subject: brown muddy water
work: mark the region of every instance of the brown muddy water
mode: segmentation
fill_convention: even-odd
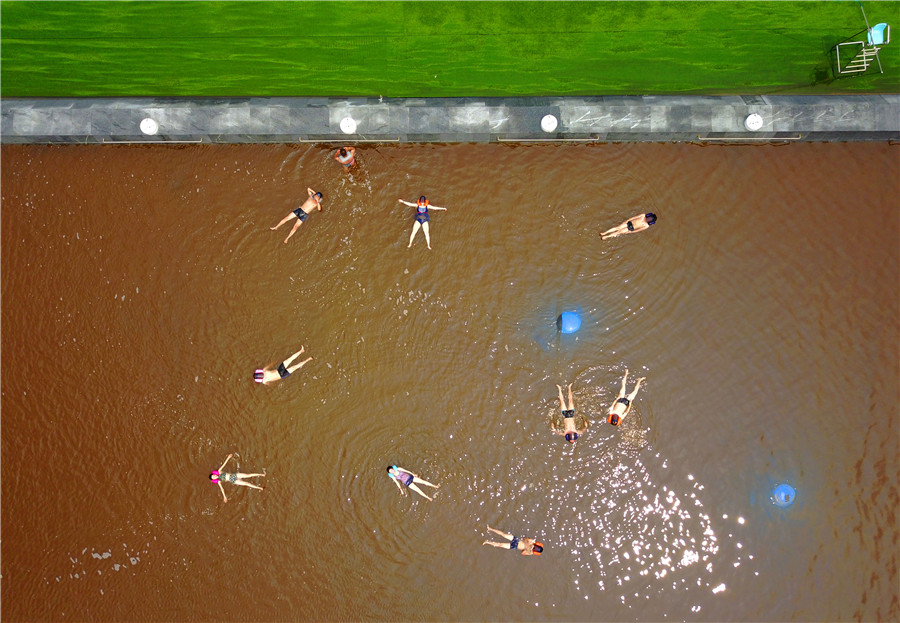
[[[857,143],[774,146],[616,145],[360,145],[358,171],[346,176],[327,146],[6,146],[2,148],[2,619],[12,621],[344,621],[898,620],[898,363],[900,184],[897,146]],[[548,430],[558,406],[555,383],[574,383],[576,409],[594,423],[573,447]],[[266,470],[265,491],[231,486],[227,505],[207,476],[233,451],[241,472]],[[626,371],[648,378],[623,426],[614,430],[602,417]],[[307,185],[324,192],[323,212],[313,214],[286,245],[272,227],[305,197]],[[303,345],[314,359],[292,377],[268,387],[252,382],[254,368],[276,364]],[[433,501],[399,494],[384,470],[394,462],[441,486]],[[544,542],[541,558],[481,546],[487,525]],[[413,210],[396,202],[422,194],[448,211],[431,213],[432,252],[420,235],[408,250]],[[646,210],[660,217],[649,231],[601,242],[598,233]],[[563,310],[580,310],[583,327],[573,335],[558,334],[554,320]],[[785,510],[771,504],[771,489],[785,481],[797,489],[797,501]]]

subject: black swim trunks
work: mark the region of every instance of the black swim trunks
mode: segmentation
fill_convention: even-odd
[[[631,221],[628,221],[627,223],[627,227],[628,231],[634,231],[634,227]]]
[[[510,549],[512,550],[517,549],[519,541],[519,537],[515,537],[511,540],[509,548]]]
[[[616,402],[624,404],[626,407],[630,405],[630,401],[626,398],[622,397],[624,398],[619,398]]]
[[[562,414],[564,418],[574,417],[575,412],[573,411],[575,410],[564,410],[560,412]]]
[[[282,362],[279,366],[277,370],[281,378],[284,378],[290,375],[290,373],[285,367],[284,363]]]
[[[302,210],[302,206],[301,208],[294,209],[293,212],[298,218],[301,222],[305,221],[308,217],[308,214]]]

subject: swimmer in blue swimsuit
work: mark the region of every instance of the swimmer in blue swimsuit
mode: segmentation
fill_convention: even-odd
[[[621,387],[616,399],[611,406],[607,416],[607,420],[611,425],[618,426],[622,420],[630,411],[632,403],[645,379],[644,377],[639,378],[633,391],[626,397],[625,393],[628,371],[627,369],[623,377]]]
[[[505,549],[516,550],[520,550],[522,555],[541,555],[543,548],[542,544],[533,539],[522,537],[516,537],[510,534],[491,528],[488,524],[487,529],[510,541],[508,543],[496,542],[485,540],[482,544]]]
[[[282,362],[276,369],[266,368],[254,370],[254,381],[259,383],[268,384],[285,378],[306,364],[314,358],[309,357],[303,361],[294,365],[290,364],[305,351],[305,347],[301,347],[301,349]]]
[[[232,458],[234,454],[229,454],[225,461],[219,469],[211,472],[209,478],[211,482],[218,485],[223,496],[224,502],[227,503],[228,499],[221,483],[226,482],[237,485],[263,490],[264,487],[247,482],[243,480],[245,478],[266,476],[265,472],[248,474],[236,472],[237,473],[229,473],[222,471],[226,465]]]
[[[421,479],[415,474],[403,468],[393,465],[387,468],[387,473],[402,494],[406,495],[405,487],[413,490],[430,501],[434,500],[420,490],[416,484],[420,484],[438,489],[440,486]]]
[[[429,222],[430,218],[428,213],[429,209],[440,210],[446,210],[446,208],[431,205],[425,196],[421,196],[415,204],[401,199],[397,201],[417,209],[413,229],[409,240],[408,249],[412,246],[413,240],[420,227],[423,231],[425,236],[427,246],[430,251],[430,245]]]
[[[269,229],[275,230],[293,218],[298,219],[285,239],[285,244],[307,218],[314,208],[321,212],[321,201],[323,194],[308,187],[308,192],[309,198],[299,207],[290,213],[275,226]]]
[[[577,427],[575,423],[575,417],[574,402],[572,390],[571,382],[568,386],[568,409],[563,396],[562,387],[557,384],[559,394],[560,408],[563,419],[562,427],[551,418],[551,431],[557,434],[565,436],[566,441],[573,443],[587,430],[590,422],[582,415],[582,427]]]
[[[648,213],[635,216],[618,226],[610,229],[600,235],[603,240],[625,234],[633,233],[647,229],[655,223],[657,219],[656,215],[652,213]]]

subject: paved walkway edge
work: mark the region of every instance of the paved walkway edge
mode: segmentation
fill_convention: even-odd
[[[426,142],[456,143],[505,142],[691,142],[754,143],[796,141],[900,141],[900,94],[867,94],[861,95],[777,96],[660,96],[472,98],[107,98],[0,99],[0,138],[3,144],[195,143]],[[747,117],[755,113],[761,117],[761,127],[755,131],[746,128]],[[143,133],[143,128],[157,126],[156,134]]]

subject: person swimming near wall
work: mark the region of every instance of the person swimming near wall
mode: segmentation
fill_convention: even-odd
[[[500,548],[520,551],[522,555],[535,555],[540,556],[543,551],[543,545],[534,539],[522,537],[516,537],[510,534],[491,528],[488,524],[487,529],[506,539],[509,543],[495,542],[487,540],[483,541],[483,545],[487,545]]]
[[[268,368],[256,369],[254,372],[254,381],[258,383],[266,384],[283,379],[302,367],[314,358],[310,357],[299,363],[292,365],[292,362],[305,351],[305,347],[302,346],[300,350],[292,355],[281,363],[276,369]]]
[[[244,478],[259,477],[265,477],[266,473],[252,473],[248,474],[236,472],[230,473],[223,471],[227,463],[233,458],[233,454],[229,454],[219,469],[211,472],[209,476],[210,481],[218,485],[223,497],[224,502],[227,503],[228,499],[225,493],[222,483],[225,482],[236,485],[249,487],[264,491],[264,487],[243,481]]]
[[[627,368],[623,377],[621,387],[616,399],[610,407],[607,417],[608,423],[614,426],[618,426],[631,410],[632,403],[646,377],[642,377],[638,379],[634,389],[627,397],[625,395],[628,372]]]
[[[342,147],[337,150],[334,155],[334,159],[338,162],[349,172],[352,167],[356,164],[355,157],[355,153],[356,151],[354,147],[346,146],[348,147]]]
[[[416,484],[420,484],[435,488],[440,488],[440,485],[433,484],[418,477],[418,475],[396,465],[392,465],[387,467],[387,473],[397,487],[400,492],[405,496],[406,494],[404,487],[412,490],[432,502],[433,499],[424,493]]]
[[[419,198],[417,202],[413,203],[400,199],[397,201],[408,206],[416,208],[415,221],[409,241],[408,248],[412,246],[413,241],[420,227],[424,234],[426,241],[427,247],[430,251],[429,216],[429,209],[438,210],[448,210],[445,208],[432,205],[424,195]]]
[[[308,187],[308,199],[299,207],[294,210],[285,217],[275,226],[270,228],[270,230],[275,230],[293,218],[297,219],[284,241],[285,244],[289,239],[309,216],[313,209],[317,209],[320,213],[322,211],[321,204],[323,198],[323,194]]]
[[[574,401],[571,382],[568,386],[568,406],[565,401],[563,395],[562,387],[557,384],[559,394],[560,408],[563,419],[562,426],[557,422],[551,419],[551,431],[557,434],[565,436],[566,441],[573,443],[587,430],[590,422],[582,415],[582,427],[577,427],[575,421]]]
[[[652,213],[648,213],[635,216],[616,227],[612,228],[601,234],[603,240],[621,235],[638,232],[647,229],[655,223],[657,219],[656,215]]]

